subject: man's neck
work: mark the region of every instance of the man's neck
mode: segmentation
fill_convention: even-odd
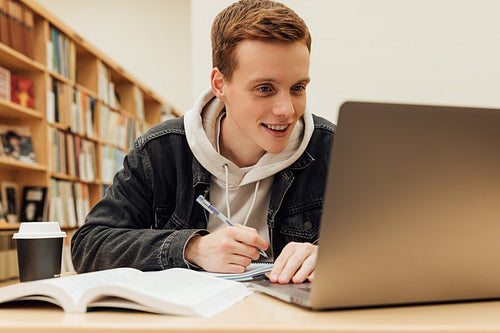
[[[241,168],[255,165],[265,153],[262,149],[261,151],[252,153],[252,149],[241,140],[241,135],[235,134],[231,131],[232,127],[227,126],[227,117],[223,117],[221,120],[219,142],[220,154],[234,163]],[[225,122],[226,126],[224,126]]]

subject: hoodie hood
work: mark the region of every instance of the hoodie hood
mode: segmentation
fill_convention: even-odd
[[[241,168],[217,152],[217,141],[221,114],[225,112],[223,102],[215,97],[211,89],[206,89],[199,98],[193,108],[185,113],[184,122],[188,144],[194,155],[201,165],[205,168],[219,181],[226,182],[226,172],[224,165],[228,167],[229,187],[239,187],[259,181],[273,175],[287,167],[297,160],[305,150],[314,130],[312,114],[306,109],[302,117],[298,120],[286,147],[281,153],[275,154],[266,152],[255,165],[249,167]]]

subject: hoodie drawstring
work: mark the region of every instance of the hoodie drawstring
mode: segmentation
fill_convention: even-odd
[[[230,208],[229,201],[229,176],[228,165],[226,164],[224,164],[225,174],[225,194],[226,198],[227,214],[228,219],[231,220]]]
[[[227,211],[227,216],[230,221],[231,219],[230,209],[229,196],[229,176],[228,165],[224,163],[225,175],[226,179],[225,186],[226,191],[225,191]],[[243,223],[243,225],[247,225],[247,223],[252,211],[255,204],[258,191],[260,182],[260,181],[261,180],[257,181],[255,186],[254,193],[251,205]]]

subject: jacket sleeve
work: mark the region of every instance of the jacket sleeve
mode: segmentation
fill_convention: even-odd
[[[154,198],[152,188],[151,169],[151,163],[146,149],[136,149],[130,151],[124,159],[124,167],[116,173],[112,184],[107,190],[102,200],[95,205],[86,218],[85,224],[78,229],[72,238],[71,245],[71,251],[74,268],[78,272],[83,272],[121,267],[132,267],[145,271],[160,270],[172,267],[191,267],[184,259],[184,247],[188,240],[196,233],[204,234],[205,231],[196,229],[164,230],[154,229],[155,221],[153,206]],[[173,200],[176,193],[171,193]]]

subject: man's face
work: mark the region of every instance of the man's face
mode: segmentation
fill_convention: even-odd
[[[306,87],[309,81],[309,67],[310,57],[309,52],[305,44],[301,42],[288,43],[275,41],[244,40],[235,49],[236,68],[229,82],[224,77],[220,97],[225,103],[227,115],[222,124],[222,146],[233,153],[238,161],[232,161],[240,165],[256,163],[265,152],[280,153],[286,146],[296,122],[304,114],[306,103]]]

